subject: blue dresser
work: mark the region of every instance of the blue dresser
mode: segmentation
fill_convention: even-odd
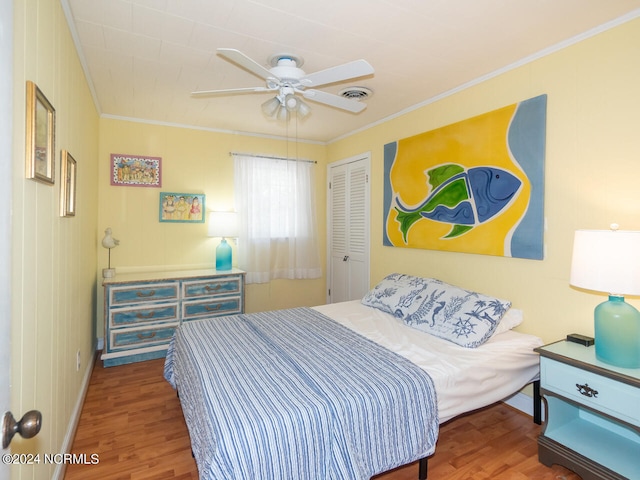
[[[164,357],[170,340],[175,329],[181,322],[204,318],[244,313],[244,298],[245,272],[235,269],[229,271],[199,270],[124,274],[104,280],[105,330],[105,347],[101,358],[105,367]]]
[[[547,406],[547,418],[543,431],[538,440],[539,461],[548,466],[555,463],[567,467],[581,476],[583,480],[598,479],[640,479],[640,369],[628,369],[611,366],[596,359],[594,346],[587,347],[574,343],[561,341],[535,349],[540,353],[541,381],[541,392]]]

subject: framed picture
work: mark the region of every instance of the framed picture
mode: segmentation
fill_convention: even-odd
[[[161,157],[152,157],[121,154],[111,154],[110,173],[111,185],[120,186],[153,187],[159,188],[162,184],[161,169]]]
[[[55,159],[54,154],[55,110],[34,82],[27,81],[26,142],[26,177],[47,184],[54,184]]]
[[[61,190],[60,215],[64,217],[75,216],[76,210],[76,161],[67,150],[61,150]]]
[[[189,223],[204,223],[205,219],[205,194],[181,193],[161,192],[159,204],[159,222]]]

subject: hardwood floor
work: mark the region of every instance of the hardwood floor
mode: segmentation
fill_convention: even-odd
[[[67,465],[65,480],[81,480],[199,479],[196,464],[191,455],[188,433],[176,393],[163,378],[163,359],[103,369],[101,360],[96,361],[71,453],[86,455],[87,464]],[[578,480],[579,476],[562,467],[548,468],[538,462],[536,438],[541,429],[526,415],[501,403],[453,420],[442,426],[435,455],[429,459],[428,479],[466,480],[470,479],[515,480],[519,479],[552,480]],[[374,480],[416,480],[418,476],[417,462],[377,476]],[[97,454],[99,462],[91,465],[92,454]]]

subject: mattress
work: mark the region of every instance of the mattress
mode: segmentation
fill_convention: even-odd
[[[434,383],[437,397],[439,418],[441,424],[456,416],[503,400],[539,378],[539,355],[532,350],[544,343],[539,337],[511,330],[495,335],[478,348],[465,348],[405,325],[402,321],[380,310],[363,305],[359,300],[312,307],[318,311],[380,345],[402,356],[429,373]]]

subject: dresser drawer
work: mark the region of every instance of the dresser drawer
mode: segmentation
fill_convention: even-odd
[[[205,317],[213,317],[237,314],[242,313],[242,298],[239,296],[232,296],[228,297],[218,297],[206,300],[183,302],[183,309],[182,316],[183,320],[188,320]]]
[[[109,323],[112,328],[125,327],[125,326],[149,323],[153,323],[171,321],[178,321],[179,317],[179,308],[177,303],[162,304],[151,307],[141,306],[129,308],[113,309],[109,311]]]
[[[170,324],[162,324],[151,327],[143,328],[129,328],[118,330],[111,330],[109,339],[110,343],[108,347],[110,352],[121,350],[125,350],[162,344],[168,344],[177,326],[177,322]]]
[[[214,270],[193,270],[125,273],[104,281],[104,305],[105,347],[102,358],[105,367],[159,358],[165,355],[176,327],[185,321],[244,313],[244,272],[234,269],[222,272]]]
[[[230,276],[226,277],[204,280],[184,281],[182,285],[183,291],[183,299],[206,297],[214,295],[228,295],[239,294],[242,290],[242,276]]]
[[[632,425],[640,426],[640,390],[636,387],[587,371],[542,356],[540,360],[541,372],[541,387],[578,403],[620,419]]]
[[[178,282],[173,282],[169,283],[161,283],[113,287],[109,288],[108,294],[109,296],[108,300],[111,307],[120,305],[135,304],[147,302],[178,300],[179,286]]]

